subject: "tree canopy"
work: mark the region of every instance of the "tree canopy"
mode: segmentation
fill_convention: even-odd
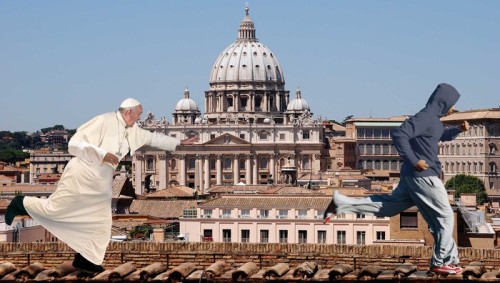
[[[450,179],[446,182],[445,186],[447,190],[455,190],[455,198],[457,198],[463,193],[472,193],[476,194],[477,200],[477,204],[481,204],[488,201],[488,197],[486,193],[484,184],[482,180],[474,176],[463,174],[458,174]]]

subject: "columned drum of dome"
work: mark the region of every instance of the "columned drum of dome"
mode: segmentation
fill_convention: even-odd
[[[198,106],[194,100],[190,98],[190,93],[187,87],[184,91],[184,97],[176,104],[175,111],[173,114],[173,125],[182,124],[191,124],[195,123],[197,118],[199,119],[200,113]]]
[[[228,116],[235,115],[252,123],[263,123],[266,118],[271,118],[277,123],[283,123],[283,116],[289,101],[289,91],[285,90],[285,81],[282,69],[274,53],[256,38],[254,25],[249,15],[249,9],[247,6],[245,16],[240,26],[237,40],[222,51],[213,66],[210,78],[210,89],[205,92],[205,116],[210,121],[225,121]]]

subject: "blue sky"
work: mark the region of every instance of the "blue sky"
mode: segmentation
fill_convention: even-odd
[[[229,0],[199,1],[159,1],[98,0],[76,1],[21,1],[1,0],[0,5],[0,130],[17,131],[34,131],[60,123],[71,130],[98,114],[115,110],[123,98],[134,97],[143,102],[145,113],[152,112],[158,117],[165,116],[170,120],[176,103],[181,99],[186,85],[203,113],[204,107],[204,92],[208,87],[211,68],[221,51],[236,39],[239,25],[244,16],[245,1]],[[500,107],[500,1],[422,0],[339,1],[333,0],[256,0],[249,1],[250,15],[255,24],[257,38],[274,52],[282,67],[288,90],[292,99],[298,86],[316,116],[342,121],[348,115],[359,117],[386,117],[414,113],[421,109],[438,83],[446,82],[455,86],[463,96],[456,105],[459,110]]]

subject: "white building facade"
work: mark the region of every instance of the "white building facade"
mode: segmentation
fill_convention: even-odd
[[[308,104],[302,97],[301,91],[297,90],[295,98],[291,100],[285,86],[283,71],[274,53],[256,39],[254,26],[246,7],[246,14],[240,25],[238,38],[220,53],[214,64],[210,76],[209,88],[205,93],[205,112],[201,113],[196,103],[190,97],[189,90],[185,89],[183,97],[177,104],[170,124],[165,117],[158,119],[151,113],[141,123],[144,128],[161,132],[179,139],[195,136],[199,136],[199,142],[192,146],[179,146],[174,153],[143,149],[136,152],[132,164],[134,186],[138,195],[149,189],[163,189],[173,185],[188,186],[203,194],[211,185],[237,184],[294,183],[301,173],[317,173],[324,167],[322,157],[324,149],[323,130],[320,118],[313,117]]]

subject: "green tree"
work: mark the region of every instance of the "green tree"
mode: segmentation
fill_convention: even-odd
[[[484,184],[482,180],[474,176],[463,174],[458,174],[450,179],[446,182],[445,186],[447,190],[455,190],[455,198],[457,198],[463,193],[472,193],[476,194],[477,204],[481,204],[488,201],[488,197],[486,193]]]
[[[341,124],[342,126],[346,126],[347,121],[353,118],[353,115],[349,115],[345,117]]]

